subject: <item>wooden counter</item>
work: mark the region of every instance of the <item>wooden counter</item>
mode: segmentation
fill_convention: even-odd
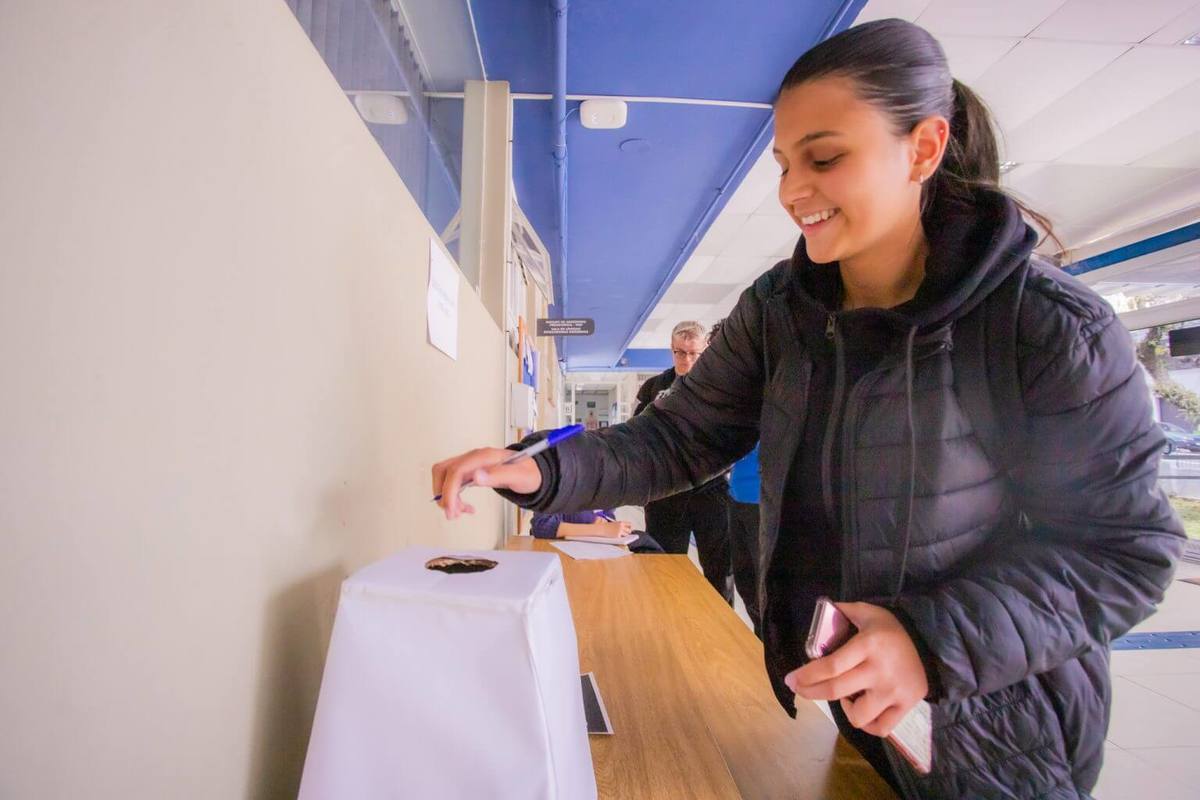
[[[896,796],[815,706],[803,701],[797,719],[790,719],[776,701],[766,677],[761,644],[684,555],[638,555],[605,561],[576,561],[544,542],[528,537],[512,537],[507,548],[560,553],[579,644],[581,671],[594,673],[616,735],[589,737],[601,799],[662,800],[741,798],[793,800],[882,800]]]

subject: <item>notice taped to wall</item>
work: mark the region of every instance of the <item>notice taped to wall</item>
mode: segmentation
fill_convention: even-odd
[[[430,253],[427,304],[428,335],[431,344],[452,358],[457,360],[458,299],[460,274],[437,240],[432,238],[429,243]]]

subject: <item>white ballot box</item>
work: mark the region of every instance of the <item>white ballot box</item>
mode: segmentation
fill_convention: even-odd
[[[577,644],[559,557],[549,553],[412,548],[358,571],[343,583],[300,789],[300,800],[333,800],[489,798],[591,800],[597,794],[581,696]],[[429,569],[426,563],[447,555],[494,561],[493,569],[455,574]]]

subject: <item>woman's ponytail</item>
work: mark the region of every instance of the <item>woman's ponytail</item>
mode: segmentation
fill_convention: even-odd
[[[999,149],[994,121],[990,111],[975,92],[957,79],[952,79],[953,115],[950,124],[950,139],[941,165],[935,176],[934,186],[929,187],[929,192],[946,191],[955,197],[967,197],[974,189],[983,188],[1001,191]],[[1028,220],[1053,242],[1060,252],[1066,249],[1055,233],[1049,219],[1017,199],[1012,198]],[[926,196],[923,204],[927,209],[931,204],[931,196]]]
[[[976,93],[955,78],[952,82],[953,96],[953,115],[950,122],[950,138],[942,166],[944,170],[957,179],[969,185],[994,187],[999,185],[999,150],[990,113]]]

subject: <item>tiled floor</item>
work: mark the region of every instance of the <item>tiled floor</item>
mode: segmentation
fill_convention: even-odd
[[[1095,800],[1200,800],[1200,648],[1146,651],[1116,651],[1112,654],[1113,706],[1102,774],[1094,793]],[[1183,582],[1181,578],[1200,578],[1200,565],[1183,562],[1157,613],[1138,627],[1135,632],[1184,631],[1200,630],[1200,585]],[[746,620],[739,597],[734,609]]]
[[[1100,800],[1200,799],[1200,649],[1115,652],[1112,657],[1114,694],[1105,765],[1093,796]],[[1200,587],[1177,579],[1200,577],[1200,565],[1183,563],[1157,614],[1135,629],[1139,632],[1200,630]]]

